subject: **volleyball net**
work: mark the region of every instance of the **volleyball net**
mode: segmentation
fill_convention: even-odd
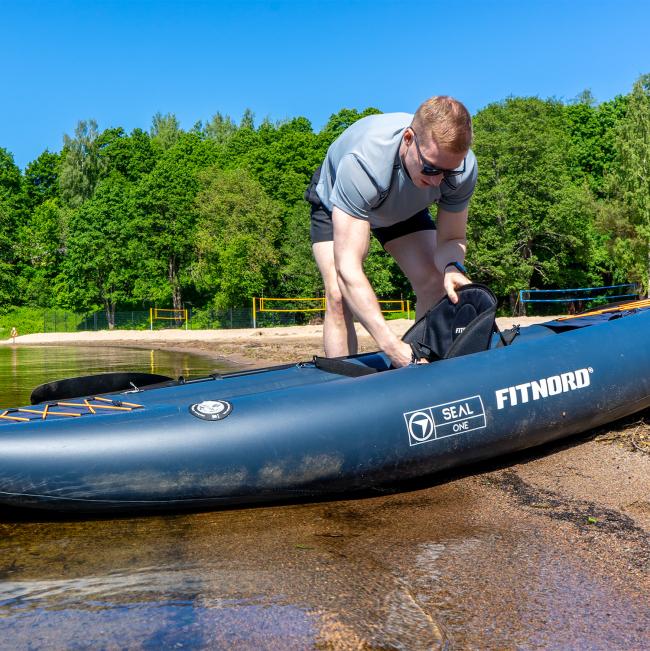
[[[252,310],[253,318],[253,328],[257,327],[261,314],[270,313],[281,315],[294,314],[310,314],[317,313],[324,314],[327,308],[326,297],[308,297],[290,298],[268,297],[254,297]],[[409,320],[411,317],[411,304],[409,300],[399,299],[378,299],[382,313],[390,315],[404,314]]]
[[[188,309],[174,309],[150,308],[150,329],[154,330],[154,322],[159,321],[165,322],[165,327],[172,327],[171,321],[177,327],[181,327],[184,325],[185,329],[188,329]]]

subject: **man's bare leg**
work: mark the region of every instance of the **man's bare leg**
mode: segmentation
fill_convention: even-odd
[[[335,357],[356,354],[358,347],[357,338],[352,315],[343,298],[338,282],[334,259],[334,249],[332,241],[313,243],[313,254],[324,282],[327,305],[324,322],[324,349],[327,357]]]
[[[416,318],[420,318],[445,295],[442,275],[434,265],[434,253],[437,241],[435,229],[411,233],[386,243],[385,249],[396,261],[408,279],[416,295]]]

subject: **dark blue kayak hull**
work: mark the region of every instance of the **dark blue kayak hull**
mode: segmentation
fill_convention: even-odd
[[[542,325],[526,328],[512,346],[428,364],[388,371],[385,359],[379,354],[362,355],[349,362],[387,369],[360,377],[347,377],[305,364],[153,388],[134,393],[111,394],[108,398],[140,405],[132,411],[85,414],[80,417],[8,422],[0,424],[0,502],[11,506],[87,512],[206,508],[335,495],[428,476],[443,470],[534,446],[607,423],[650,406],[650,311],[640,311],[624,318],[557,334]],[[222,401],[226,408],[215,421],[197,417],[206,401]]]

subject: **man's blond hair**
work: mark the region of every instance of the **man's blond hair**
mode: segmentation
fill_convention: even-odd
[[[472,141],[472,124],[471,117],[466,107],[459,101],[449,96],[434,96],[422,103],[416,112],[413,119],[413,127],[418,135],[427,136],[434,140],[439,147],[453,153],[462,153],[468,150]]]

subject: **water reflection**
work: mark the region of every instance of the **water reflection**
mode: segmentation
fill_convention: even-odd
[[[337,517],[330,505],[307,505],[175,516],[83,522],[0,524],[3,581],[0,585],[0,634],[21,646],[26,643],[75,649],[75,640],[83,639],[85,646],[108,648],[205,648],[286,649],[325,648],[440,649],[441,632],[404,583],[377,559],[361,536],[366,528],[361,517],[358,526]]]
[[[235,366],[227,360],[217,360],[189,353],[161,350],[103,346],[0,346],[0,408],[18,406],[28,404],[32,389],[42,383],[75,376],[114,371],[137,371],[161,374],[175,378],[181,375],[185,377],[205,375],[211,372],[232,370]]]

